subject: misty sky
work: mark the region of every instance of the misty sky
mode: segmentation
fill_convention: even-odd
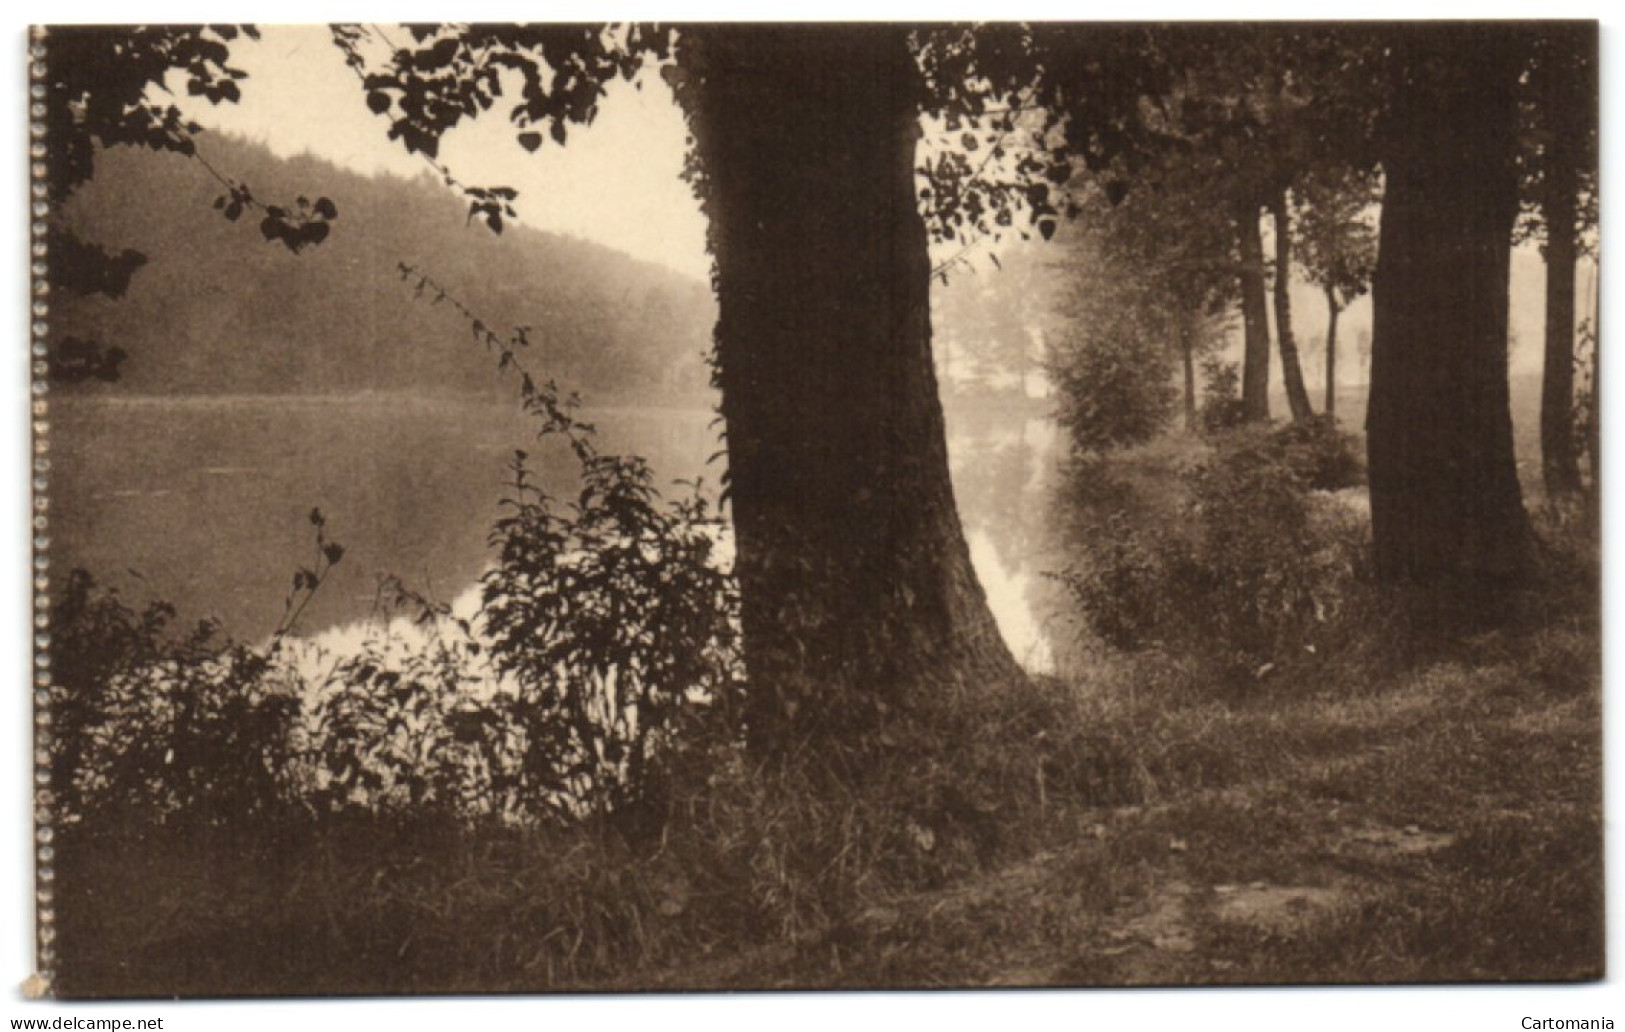
[[[640,89],[615,80],[592,127],[572,125],[566,147],[548,140],[532,155],[516,144],[502,101],[479,119],[459,127],[442,140],[441,159],[461,181],[473,185],[515,187],[520,221],[535,228],[579,236],[666,266],[699,280],[707,280],[711,263],[705,251],[705,221],[687,185],[679,179],[686,147],[686,127],[669,91],[657,74],[644,74]],[[310,152],[357,171],[417,176],[429,169],[425,161],[386,137],[387,119],[369,112],[360,83],[345,65],[325,26],[262,26],[262,41],[240,39],[233,43],[233,63],[248,73],[240,104],[214,107],[177,89],[177,100],[190,116],[209,127],[240,134],[265,144],[281,157]],[[1544,307],[1543,267],[1536,249],[1526,243],[1513,267],[1513,369],[1527,372],[1539,369],[1539,339]],[[1295,303],[1308,333],[1324,318],[1318,293],[1304,288]],[[1350,333],[1369,321],[1367,298],[1348,313]],[[383,25],[381,32],[391,39],[403,30]],[[945,258],[945,248],[934,247],[934,259]],[[1582,292],[1592,272],[1582,273]]]
[[[520,191],[516,207],[525,225],[590,239],[703,280],[709,275],[704,219],[687,185],[678,178],[685,151],[686,128],[665,84],[655,74],[644,75],[641,91],[618,81],[612,84],[594,126],[571,126],[566,148],[548,141],[533,155],[516,144],[501,101],[475,122],[461,126],[442,141],[441,159],[462,182],[478,186],[510,186]],[[331,41],[326,26],[261,27],[262,41],[239,39],[232,44],[232,63],[248,73],[240,103],[215,106],[177,91],[178,101],[191,117],[210,128],[231,131],[264,143],[281,157],[309,152],[368,175],[384,171],[413,177],[429,169],[424,160],[386,137],[388,119],[369,112],[361,85]]]

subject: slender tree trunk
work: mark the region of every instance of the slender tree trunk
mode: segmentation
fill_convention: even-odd
[[[1285,188],[1272,194],[1269,206],[1273,220],[1276,258],[1273,292],[1276,320],[1277,341],[1282,363],[1282,376],[1293,420],[1309,419],[1314,415],[1305,383],[1299,354],[1292,326],[1290,293],[1291,249],[1290,216]]]
[[[902,28],[709,26],[689,32],[684,66],[692,80],[680,86],[700,155],[720,309],[716,335],[749,677],[748,742],[759,755],[816,742],[852,741],[941,692],[1008,683],[1022,676],[998,631],[971,564],[951,488],[942,413],[931,357],[927,237],[916,206],[914,177],[919,77]]]
[[[1325,292],[1329,311],[1326,341],[1325,366],[1325,395],[1324,410],[1327,416],[1335,416],[1337,383],[1336,374],[1336,359],[1337,331],[1341,308],[1334,288],[1327,288]]]
[[[1574,228],[1575,208],[1571,176],[1566,203],[1556,196],[1560,187],[1553,187],[1546,198],[1547,241],[1546,256],[1547,266],[1545,344],[1541,413],[1542,472],[1547,494],[1553,498],[1566,497],[1578,491],[1580,483],[1573,424],[1574,384],[1574,301],[1576,244]]]
[[[1587,307],[1590,317],[1592,352],[1589,373],[1589,388],[1587,399],[1587,460],[1589,479],[1586,501],[1587,526],[1594,535],[1601,529],[1601,446],[1600,442],[1601,358],[1600,311],[1596,289],[1597,266],[1593,265],[1590,271]]]
[[[1266,309],[1266,295],[1262,243],[1259,228],[1259,206],[1249,199],[1239,205],[1236,218],[1240,261],[1240,295],[1244,328],[1243,397],[1244,418],[1248,421],[1267,421],[1270,417],[1268,390],[1269,379],[1270,347]]]
[[[1383,579],[1464,582],[1473,587],[1516,580],[1528,570],[1532,538],[1515,469],[1507,376],[1510,239],[1518,204],[1514,141],[1519,52],[1509,28],[1451,26],[1449,31],[1418,27],[1395,50],[1394,104],[1383,132],[1383,164],[1387,177],[1375,284],[1370,405],[1367,423],[1375,566]],[[1463,595],[1474,607],[1493,603],[1495,591],[1474,590]]]
[[[1548,497],[1563,498],[1577,493],[1581,485],[1573,423],[1574,389],[1576,219],[1578,176],[1577,134],[1585,132],[1585,94],[1576,56],[1563,46],[1555,46],[1547,54],[1539,100],[1550,141],[1547,147],[1541,200],[1547,237],[1545,258],[1547,267],[1544,366],[1540,423],[1543,479]]]
[[[1587,505],[1590,526],[1594,533],[1601,528],[1601,473],[1600,394],[1601,387],[1600,344],[1600,324],[1594,309],[1593,323],[1595,338],[1591,375],[1591,389],[1588,401],[1588,465],[1590,477]]]
[[[1027,349],[1029,341],[1024,328],[1021,332],[1022,344],[1017,353],[1017,387],[1018,397],[1022,400],[1026,400],[1027,396],[1028,354]]]
[[[1195,433],[1198,427],[1195,364],[1194,358],[1195,348],[1195,331],[1193,326],[1194,316],[1187,315],[1181,325],[1180,339],[1183,379],[1184,426],[1187,433]]]

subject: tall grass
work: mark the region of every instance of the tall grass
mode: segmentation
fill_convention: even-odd
[[[1077,529],[1142,535],[1147,563],[1195,562],[1199,579],[1154,581],[1141,632],[1114,643],[1096,627],[1081,643],[1088,666],[996,692],[958,684],[852,757],[747,753],[728,687],[670,693],[672,713],[615,730],[654,735],[635,782],[610,733],[574,725],[554,651],[527,673],[490,652],[558,641],[540,624],[503,642],[472,614],[419,604],[407,624],[384,622],[360,652],[312,666],[290,640],[269,654],[170,629],[162,606],[138,612],[77,577],[63,596],[52,634],[87,646],[57,669],[65,717],[81,731],[61,749],[57,779],[75,814],[59,835],[61,991],[71,996],[1191,981],[1318,981],[1593,977],[1600,969],[1599,691],[1595,580],[1584,534],[1549,531],[1549,576],[1507,601],[1503,626],[1486,633],[1427,619],[1450,600],[1368,584],[1353,553],[1361,512],[1315,487],[1294,441],[1253,435],[1217,445],[1153,445],[1101,466],[1071,500]],[[1252,883],[1317,888],[1338,905],[1290,926],[1238,923],[1221,904],[1221,890]],[[530,567],[576,561],[595,547],[562,513],[531,508],[508,531],[549,535],[512,550]],[[691,521],[647,497],[648,548],[714,566]],[[1360,836],[1404,837],[1412,826],[1442,845],[1430,852],[1374,852]],[[722,636],[680,668],[734,682]],[[1291,600],[1219,616],[1199,610],[1261,596]],[[524,775],[535,741],[557,744],[542,777]],[[1290,543],[1309,556],[1260,567],[1254,554]],[[1082,558],[1105,566],[1124,549],[1097,536]],[[536,580],[501,582],[503,599],[547,590]],[[590,756],[601,781],[570,781],[572,767]],[[696,567],[708,606],[728,598]],[[1100,592],[1097,604],[1141,604]]]

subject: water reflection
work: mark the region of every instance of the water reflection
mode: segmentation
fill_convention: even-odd
[[[486,567],[488,531],[497,514],[513,449],[526,448],[545,488],[574,496],[574,464],[557,442],[536,442],[532,423],[514,406],[410,396],[362,396],[337,398],[230,398],[75,399],[53,404],[53,562],[61,568],[84,567],[134,600],[167,598],[185,621],[216,616],[234,636],[251,641],[275,627],[295,569],[311,561],[310,509],[322,509],[332,537],[346,545],[346,555],[303,616],[300,629],[310,634],[369,615],[381,575],[395,574],[422,593],[444,600],[458,596]],[[703,474],[719,444],[704,409],[631,408],[594,410],[605,449],[645,454],[663,478]]]
[[[1052,639],[1055,601],[1043,572],[1053,568],[1053,552],[1046,526],[1058,437],[1054,423],[1019,409],[984,409],[950,410],[948,444],[956,497],[973,562],[999,626],[1018,661],[1035,673],[1054,670]]]
[[[300,630],[325,652],[344,652],[359,641],[377,610],[379,578],[389,573],[468,616],[478,605],[478,578],[490,562],[486,536],[504,492],[504,466],[516,447],[527,449],[547,488],[569,497],[575,489],[571,459],[553,445],[535,443],[528,420],[511,408],[482,401],[375,396],[338,398],[72,399],[55,406],[53,436],[56,453],[54,557],[63,569],[82,565],[135,602],[161,597],[175,603],[184,622],[214,616],[239,639],[254,640],[275,625],[294,569],[310,560],[308,511],[319,506],[347,554],[304,615]],[[949,450],[958,505],[976,568],[1000,627],[1018,659],[1035,671],[1052,669],[1052,596],[1043,571],[1056,568],[1044,523],[1057,443],[1054,425],[1024,409],[986,407],[948,412]],[[592,411],[606,450],[646,455],[662,481],[718,477],[707,461],[720,447],[709,410],[631,407]]]

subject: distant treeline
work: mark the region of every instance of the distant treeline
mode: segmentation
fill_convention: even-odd
[[[532,352],[527,367],[588,393],[689,394],[704,389],[715,302],[707,285],[590,242],[510,224],[501,236],[466,218],[466,204],[430,178],[368,177],[311,156],[280,160],[263,146],[217,133],[199,141],[207,161],[269,204],[294,205],[299,196],[331,198],[339,211],[328,240],[299,254],[263,241],[252,212],[236,223],[222,218],[213,201],[226,190],[201,163],[173,154],[116,148],[98,157],[96,177],[79,190],[65,215],[72,230],[115,253],[128,248],[145,255],[124,296],[57,298],[52,321],[58,344],[70,337],[127,353],[112,384],[93,381],[84,389],[139,393],[287,393],[416,390],[505,393],[514,389],[496,376],[496,364],[448,307],[434,308],[400,277],[401,262],[417,267],[449,287],[501,336],[527,325]]]

